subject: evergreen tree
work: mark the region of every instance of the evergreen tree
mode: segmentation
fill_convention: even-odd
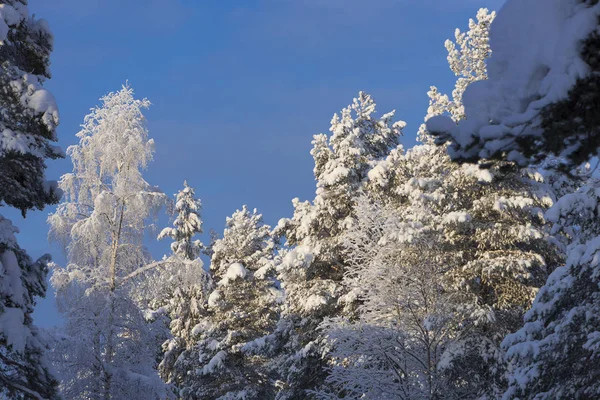
[[[199,256],[203,246],[199,240],[192,241],[192,237],[196,234],[202,234],[202,222],[200,216],[201,204],[200,200],[195,198],[195,193],[194,189],[188,186],[187,182],[184,182],[184,189],[179,192],[176,197],[175,210],[177,215],[172,228],[166,228],[162,230],[158,237],[159,240],[168,237],[173,239],[171,246],[173,253],[183,258],[190,260],[194,260]]]
[[[453,125],[440,116],[427,122],[427,129],[436,134],[439,142],[450,141],[450,155],[457,161],[495,158],[513,160],[524,165],[549,157],[558,157],[559,166],[569,174],[583,161],[597,164],[590,157],[598,154],[598,120],[597,111],[599,60],[597,56],[600,42],[598,34],[600,7],[597,1],[578,0],[569,2],[523,2],[510,0],[504,6],[492,28],[494,37],[489,80],[466,91],[469,103],[464,106],[470,123]],[[563,196],[547,213],[547,218],[555,224],[553,230],[564,230],[573,239],[567,250],[567,263],[552,273],[525,316],[525,325],[515,333],[507,336],[504,343],[512,365],[506,399],[597,398],[600,393],[597,343],[599,291],[597,254],[600,249],[597,226],[597,178],[593,173],[594,168],[587,168],[591,178],[578,189]],[[525,16],[539,12],[539,23],[531,24]]]
[[[335,358],[327,382],[335,389],[318,392],[320,397],[381,398],[461,398],[496,397],[505,389],[507,369],[500,343],[505,335],[519,328],[524,313],[547,276],[561,261],[560,245],[547,233],[543,211],[555,200],[550,187],[541,181],[541,175],[532,170],[522,170],[509,163],[493,163],[483,170],[477,165],[454,165],[443,148],[436,148],[422,128],[421,135],[425,142],[403,154],[399,149],[373,167],[365,191],[375,210],[368,214],[357,212],[357,219],[346,235],[352,260],[344,282],[360,301],[358,320],[339,319],[325,324]],[[485,60],[489,53],[487,34],[493,14],[484,9],[478,12],[478,24],[470,20],[470,31],[465,34],[456,32],[460,50],[447,43],[449,65],[460,76],[450,103],[445,96],[431,96],[429,114],[445,114],[458,121],[464,119],[462,96],[467,82],[485,79]],[[351,337],[364,330],[370,332],[375,342]],[[373,355],[373,348],[382,352]],[[381,239],[365,240],[370,236]],[[391,377],[387,382],[381,376]]]
[[[66,319],[63,333],[54,349],[54,360],[62,376],[61,389],[68,399],[149,399],[166,397],[165,388],[155,369],[155,351],[148,343],[156,341],[153,333],[132,293],[138,277],[150,260],[142,240],[148,226],[147,221],[166,203],[166,196],[143,180],[142,171],[152,159],[153,141],[149,139],[142,110],[149,106],[149,100],[136,100],[129,85],[119,91],[108,94],[102,98],[102,106],[94,108],[84,120],[81,131],[77,135],[81,141],[67,149],[73,163],[73,172],[63,175],[59,185],[65,193],[64,200],[48,219],[51,236],[66,247],[68,264],[66,268],[55,270],[51,281],[56,293],[59,309]]]
[[[57,140],[56,129],[59,121],[58,110],[52,94],[43,88],[43,83],[50,75],[48,68],[53,39],[47,22],[30,18],[26,0],[5,0],[0,2],[0,204],[18,208],[24,216],[29,209],[43,209],[45,205],[56,203],[60,196],[56,183],[45,181],[45,160],[64,157],[61,149],[51,144]],[[46,347],[32,321],[32,314],[36,296],[45,297],[49,256],[45,255],[34,262],[18,244],[15,235],[19,230],[7,219],[0,215],[0,398],[57,398],[57,382],[51,374],[44,354]]]
[[[263,224],[261,215],[250,211],[245,206],[228,218],[223,238],[216,240],[212,248],[211,273],[215,286],[207,301],[209,312],[192,330],[195,335],[196,343],[181,354],[178,361],[189,371],[181,385],[180,396],[185,399],[264,399],[273,397],[273,389],[268,374],[268,357],[265,352],[264,336],[273,331],[278,317],[278,301],[282,297],[273,279],[273,255],[275,244],[270,234],[270,227]]]
[[[35,262],[19,247],[14,234],[19,231],[10,221],[0,216],[0,398],[38,398],[57,399],[57,381],[50,372],[50,367],[45,355],[47,347],[33,323],[31,315],[35,304],[35,296],[45,297],[49,256],[44,256]]]
[[[146,280],[146,285],[142,285],[142,290],[147,290],[150,308],[154,310],[154,317],[164,315],[168,317],[171,337],[162,344],[164,354],[159,366],[160,374],[167,383],[184,388],[189,368],[189,360],[184,357],[180,357],[183,352],[194,345],[195,341],[194,329],[208,314],[207,299],[213,285],[210,277],[203,267],[203,263],[199,257],[203,244],[198,240],[193,240],[194,236],[202,232],[202,222],[200,214],[201,202],[195,196],[195,191],[184,182],[184,189],[177,193],[175,207],[177,215],[172,228],[164,228],[158,236],[158,240],[169,237],[173,239],[171,246],[173,254],[165,260],[165,266],[154,271]]]
[[[331,122],[331,137],[322,134],[314,136],[312,154],[315,161],[314,173],[317,184],[316,196],[313,202],[301,202],[297,199],[293,200],[294,218],[281,220],[275,231],[277,235],[285,236],[291,249],[282,255],[282,261],[278,266],[278,273],[286,292],[283,320],[270,338],[279,355],[274,362],[274,369],[282,374],[278,399],[305,399],[307,390],[313,389],[323,383],[325,359],[323,355],[322,338],[317,328],[324,317],[337,315],[344,307],[345,292],[341,283],[347,263],[344,254],[342,235],[352,223],[354,203],[374,162],[383,158],[398,145],[398,139],[405,122],[393,122],[394,112],[387,113],[379,118],[375,117],[375,103],[369,94],[360,92],[353,104],[342,110],[341,116],[335,115]]]
[[[0,3],[0,107],[2,111],[0,122],[0,131],[2,132],[0,156],[0,201],[21,210],[24,216],[27,210],[35,208],[42,209],[47,204],[54,204],[58,202],[60,195],[55,183],[45,181],[45,160],[65,157],[63,151],[51,143],[57,142],[56,129],[59,122],[58,109],[53,96],[42,85],[46,79],[50,78],[49,59],[53,44],[53,37],[46,22],[42,20],[35,20],[28,15],[27,0],[5,0]]]

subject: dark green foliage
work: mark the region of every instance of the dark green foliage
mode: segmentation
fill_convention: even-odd
[[[58,202],[60,195],[53,184],[45,182],[45,158],[55,159],[63,156],[61,151],[50,143],[56,141],[55,128],[58,123],[57,118],[50,118],[42,113],[23,105],[22,96],[32,95],[30,82],[39,86],[45,78],[50,78],[49,59],[52,48],[52,36],[45,28],[45,23],[31,19],[24,19],[16,26],[11,26],[6,39],[0,47],[0,131],[8,130],[27,136],[28,144],[26,150],[3,149],[0,153],[0,202],[21,210],[24,216],[28,209],[42,209],[47,204],[54,204]],[[25,0],[7,0],[0,3],[16,7],[26,4]]]

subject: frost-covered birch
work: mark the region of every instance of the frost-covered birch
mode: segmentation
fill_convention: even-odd
[[[68,148],[67,152],[73,163],[73,172],[63,175],[59,187],[65,192],[63,201],[48,219],[51,238],[63,245],[67,253],[68,266],[55,269],[51,282],[56,292],[58,306],[65,319],[64,330],[54,350],[54,361],[62,375],[61,390],[68,399],[149,399],[166,397],[165,388],[155,369],[155,355],[149,343],[153,341],[151,329],[131,295],[131,282],[137,271],[151,260],[143,244],[143,237],[148,228],[148,221],[166,202],[166,196],[144,180],[142,173],[152,158],[154,143],[148,136],[143,110],[149,107],[150,101],[134,99],[131,86],[124,86],[120,91],[109,93],[101,99],[102,105],[93,109],[85,118],[78,135],[79,143]]]

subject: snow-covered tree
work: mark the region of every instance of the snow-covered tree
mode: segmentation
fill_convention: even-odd
[[[551,156],[558,157],[567,173],[598,152],[598,121],[597,112],[599,60],[597,56],[600,42],[598,34],[600,6],[597,1],[578,0],[568,1],[522,1],[509,0],[504,6],[493,26],[492,56],[489,63],[489,80],[467,89],[465,107],[468,121],[457,126],[440,116],[427,122],[427,129],[436,134],[440,142],[450,140],[450,155],[457,160],[498,158],[512,160],[524,165]],[[592,171],[588,181],[578,189],[562,197],[547,213],[547,218],[555,224],[554,230],[565,230],[573,240],[568,248],[566,265],[554,270],[525,316],[525,325],[515,333],[508,336],[503,343],[512,362],[509,390],[504,394],[505,399],[597,398],[600,394],[598,359],[599,312],[599,278],[597,258],[599,250],[597,208],[598,179]],[[537,14],[538,23],[531,24],[528,16]],[[593,167],[597,161],[589,160]]]
[[[202,233],[202,222],[200,216],[201,204],[200,200],[195,198],[195,193],[194,189],[188,186],[187,182],[184,182],[184,189],[179,192],[176,197],[175,211],[177,215],[172,228],[171,227],[163,229],[157,238],[160,240],[167,237],[174,239],[171,245],[172,253],[189,260],[194,260],[199,256],[203,246],[199,240],[192,240],[194,235]]]
[[[42,86],[45,80],[50,77],[49,60],[53,45],[53,37],[45,20],[36,20],[28,14],[27,0],[2,0],[0,4],[0,107],[2,111],[0,122],[0,201],[21,210],[24,215],[27,210],[35,208],[42,209],[47,204],[54,204],[58,202],[60,195],[55,182],[49,182],[45,180],[46,159],[54,159],[64,157],[63,151],[52,143],[57,141],[56,128],[59,122],[58,109],[53,95]]]
[[[489,33],[491,24],[496,16],[495,12],[482,8],[477,11],[476,20],[470,19],[468,32],[462,32],[457,28],[455,32],[455,42],[448,39],[445,43],[448,54],[447,59],[451,70],[458,77],[452,95],[452,101],[448,95],[440,93],[437,87],[431,86],[428,93],[429,105],[425,119],[426,121],[435,116],[447,114],[455,123],[465,118],[464,107],[462,99],[467,86],[476,81],[487,79],[487,72],[486,61],[491,53],[489,43]],[[427,133],[426,127],[423,123],[419,128],[418,137],[423,141],[427,141],[431,138]]]
[[[430,144],[417,146],[395,161],[395,180],[405,182],[395,187],[394,198],[383,201],[376,197],[365,211],[364,205],[356,209],[356,219],[345,235],[349,262],[343,283],[349,288],[347,297],[358,300],[357,317],[329,321],[324,324],[335,357],[327,383],[333,386],[335,394],[358,398],[366,392],[371,399],[386,395],[392,398],[426,398],[433,393],[470,398],[486,395],[495,396],[504,389],[506,368],[500,343],[505,335],[521,326],[522,316],[550,271],[560,262],[560,249],[546,231],[540,213],[552,202],[545,186],[518,169],[482,171],[473,165],[462,167],[451,163],[450,159]],[[406,381],[387,381],[385,389],[369,373],[392,374],[402,360],[407,363]],[[378,343],[351,341],[352,332],[367,329]],[[414,341],[409,354],[400,350],[399,337]],[[348,370],[347,358],[352,350],[347,346],[353,346],[358,364]],[[414,344],[428,343],[428,337],[435,340],[435,351]],[[348,390],[360,378],[364,386],[354,388],[356,397],[350,396]],[[361,354],[379,366],[361,365]],[[388,349],[386,354],[372,355],[373,348]],[[383,356],[394,354],[394,363]],[[400,311],[412,312],[404,316]],[[325,390],[328,397],[332,390]]]
[[[155,350],[147,343],[152,343],[154,334],[132,295],[133,283],[151,259],[143,244],[143,237],[148,228],[148,221],[166,202],[166,196],[143,179],[142,172],[151,160],[154,145],[148,134],[142,110],[150,105],[149,100],[135,100],[131,86],[124,86],[120,91],[107,94],[101,99],[102,104],[85,117],[81,130],[77,135],[79,143],[68,148],[67,152],[73,163],[73,172],[63,175],[59,186],[64,192],[64,200],[48,219],[51,237],[65,246],[68,263],[65,269],[58,268],[54,271],[51,282],[55,290],[59,308],[65,319],[63,335],[58,338],[54,353],[54,361],[62,376],[61,388],[66,397],[72,399],[149,399],[166,397],[165,388],[155,369]]]
[[[278,266],[278,273],[286,292],[284,317],[273,337],[275,343],[279,343],[279,356],[273,361],[281,375],[281,389],[278,395],[280,399],[305,398],[306,390],[315,389],[323,380],[322,368],[325,364],[322,354],[321,337],[317,328],[324,317],[337,315],[344,306],[339,300],[345,292],[341,283],[347,263],[344,254],[342,235],[353,220],[353,206],[374,161],[384,158],[397,146],[404,122],[393,122],[394,111],[377,118],[375,114],[375,103],[370,95],[360,92],[358,98],[331,121],[331,137],[323,134],[314,136],[312,153],[315,163],[314,172],[317,183],[316,197],[312,203],[293,199],[294,215],[291,219],[282,219],[275,231],[277,235],[285,236],[289,249]]]
[[[37,329],[33,324],[31,315],[35,304],[35,296],[43,297],[46,292],[46,279],[49,257],[45,256],[34,262],[18,244],[14,235],[19,231],[10,221],[0,216],[0,398],[40,398],[53,399],[58,398],[57,391],[58,382],[52,375],[45,355],[46,347]]]
[[[321,397],[380,398],[459,398],[496,397],[505,389],[507,369],[500,343],[505,335],[521,326],[522,317],[545,279],[561,260],[560,246],[547,232],[542,212],[555,200],[551,190],[534,170],[522,170],[509,163],[493,163],[483,170],[477,165],[454,165],[443,148],[436,148],[422,129],[424,142],[405,153],[395,151],[371,169],[365,192],[373,203],[371,214],[357,211],[355,222],[349,230],[347,248],[353,255],[344,282],[360,303],[357,321],[343,319],[326,323],[325,327],[335,356],[327,382],[330,387],[318,393]],[[456,34],[460,50],[446,42],[451,69],[460,76],[451,102],[432,98],[428,114],[447,114],[451,120],[462,121],[463,115],[462,93],[469,82],[485,79],[485,60],[489,54],[487,34],[493,14],[480,9],[477,23],[470,21],[470,32]],[[369,330],[376,342],[352,340],[352,330]],[[365,237],[375,237],[378,241],[354,243],[357,229]],[[375,217],[391,206],[393,218]],[[371,374],[396,377],[383,383]],[[428,347],[429,339],[435,343],[435,352]],[[407,307],[411,313],[403,317],[400,312]],[[353,350],[352,364],[346,359]],[[430,280],[416,279],[425,275]],[[402,349],[409,344],[409,353]]]
[[[150,272],[146,277],[144,284],[137,290],[144,291],[149,308],[153,311],[154,318],[164,316],[168,318],[171,337],[162,344],[163,354],[159,367],[160,374],[166,382],[177,387],[184,385],[188,372],[188,360],[180,356],[188,348],[192,347],[195,342],[194,329],[208,314],[207,302],[208,296],[213,286],[210,276],[203,268],[203,263],[199,256],[203,246],[200,240],[194,240],[195,235],[202,232],[202,222],[200,214],[201,202],[195,196],[195,191],[184,182],[184,189],[178,192],[176,196],[175,210],[177,214],[172,228],[164,228],[158,236],[158,240],[170,237],[174,240],[171,245],[172,255],[164,260],[165,266]]]
[[[355,208],[356,221],[345,235],[349,263],[345,279],[352,296],[361,299],[356,318],[344,316],[326,320],[321,326],[326,334],[331,361],[325,387],[315,393],[317,398],[328,399],[346,398],[351,399],[413,399],[450,398],[459,394],[448,384],[443,370],[438,368],[446,347],[455,332],[460,317],[452,305],[450,293],[444,289],[443,278],[451,261],[452,253],[444,251],[443,237],[423,221],[411,220],[405,212],[412,207],[398,208],[372,201],[365,196],[360,198]]]
[[[270,227],[262,223],[262,215],[249,211],[245,206],[228,218],[223,236],[214,243],[211,264],[211,274],[216,284],[207,301],[209,312],[193,329],[196,343],[183,352],[177,362],[188,371],[180,385],[180,396],[185,399],[264,399],[273,397],[273,388],[268,375],[268,358],[264,352],[264,337],[273,330],[278,318],[278,303],[282,296],[273,278],[273,255],[275,244],[270,234]]]
[[[47,23],[43,20],[36,20],[30,16],[25,0],[0,0],[0,206],[10,206],[20,210],[24,216],[28,209],[43,209],[45,205],[56,203],[61,195],[55,182],[48,182],[45,178],[46,160],[64,157],[63,150],[51,144],[57,140],[56,129],[59,122],[58,110],[53,95],[42,86],[45,80],[50,77],[49,62],[53,39]],[[45,296],[48,255],[34,262],[18,244],[15,235],[20,230],[0,214],[0,398],[57,398],[57,382],[52,376],[44,355],[46,348],[31,318],[36,297]]]

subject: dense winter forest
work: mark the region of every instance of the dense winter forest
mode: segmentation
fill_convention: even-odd
[[[312,143],[316,189],[314,200],[293,199],[293,215],[282,217],[276,226],[267,226],[258,210],[242,206],[225,220],[225,231],[211,234],[210,244],[197,239],[204,229],[200,191],[184,182],[186,170],[181,172],[182,189],[172,198],[143,177],[155,151],[144,114],[151,102],[136,97],[130,84],[103,96],[82,122],[76,143],[65,150],[57,146],[58,106],[46,88],[54,40],[48,24],[28,10],[27,0],[0,0],[0,204],[23,213],[55,204],[48,218],[48,238],[66,253],[66,265],[56,265],[46,255],[35,261],[17,242],[18,228],[0,214],[0,399],[235,399],[600,399],[600,171],[600,3],[596,0],[508,0],[497,13],[482,8],[446,45],[449,68],[458,78],[450,96],[432,86],[416,146],[405,149],[400,142],[407,125],[392,112],[379,113],[374,98],[363,91],[331,119],[329,134],[315,134]],[[52,329],[38,328],[32,315],[37,300],[52,291],[65,323]],[[70,159],[73,168],[56,182],[46,180],[46,162],[61,158]],[[170,243],[171,253],[154,260],[145,239],[148,234]],[[172,224],[152,233],[159,214],[168,211]]]

